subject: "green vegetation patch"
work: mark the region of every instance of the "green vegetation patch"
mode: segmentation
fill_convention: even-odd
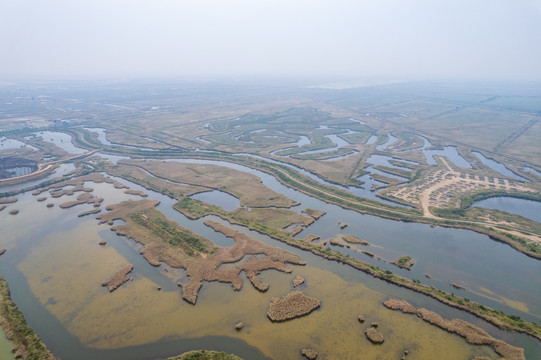
[[[22,313],[12,301],[10,297],[10,292],[6,280],[0,276],[0,323],[6,334],[6,337],[14,342],[15,346],[15,357],[27,360],[54,360],[55,358],[38,336],[28,325]]]
[[[409,256],[401,256],[403,257],[399,257],[395,262],[394,260],[393,264],[401,268],[404,268],[409,270],[413,266],[415,262],[414,259]]]
[[[148,229],[154,236],[159,238],[173,246],[177,246],[183,249],[185,253],[191,256],[199,252],[206,253],[213,253],[215,249],[207,244],[205,240],[187,229],[181,228],[165,218],[165,216],[159,211],[152,209],[148,209],[143,211],[130,214],[130,219],[136,223]]]

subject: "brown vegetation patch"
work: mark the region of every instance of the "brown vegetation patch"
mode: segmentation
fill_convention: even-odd
[[[320,306],[320,302],[318,299],[304,295],[301,291],[294,291],[281,298],[272,298],[267,315],[272,321],[285,321],[306,315],[316,309]]]
[[[95,214],[101,212],[101,210],[100,208],[96,208],[91,210],[83,212],[82,212],[78,214],[78,217],[83,217],[89,215]]]
[[[137,190],[129,189],[124,191],[125,194],[134,195],[136,195],[142,197],[148,197],[148,194],[140,190]]]
[[[244,360],[232,354],[227,354],[223,352],[212,351],[204,350],[198,350],[194,351],[190,351],[180,355],[168,358],[165,360]]]
[[[154,208],[159,202],[147,200],[127,201],[109,207],[111,211],[98,217],[101,223],[108,223],[117,219],[123,219],[127,224],[112,227],[117,234],[127,236],[144,245],[142,253],[146,260],[153,265],[158,266],[162,261],[170,266],[185,269],[189,278],[189,283],[181,284],[183,292],[183,298],[194,305],[203,281],[217,281],[231,283],[235,290],[240,290],[242,286],[242,279],[239,274],[244,271],[254,286],[260,291],[264,291],[268,288],[268,284],[262,284],[257,276],[262,270],[273,269],[285,272],[292,272],[286,267],[285,263],[304,264],[300,257],[278,248],[274,248],[211,220],[204,223],[236,241],[232,247],[223,248],[218,246],[171,221]],[[225,268],[219,266],[225,263],[234,263],[239,261],[247,255],[262,255],[266,256],[262,258],[252,257],[249,261],[239,266]]]
[[[109,280],[102,282],[102,286],[107,286],[110,292],[114,291],[124,283],[128,281],[129,281],[129,277],[126,275],[128,274],[133,270],[133,266],[132,264],[128,264],[114,274]]]
[[[298,204],[283,195],[275,192],[262,184],[260,179],[256,176],[248,173],[216,165],[172,162],[149,161],[145,162],[129,161],[123,161],[124,164],[133,164],[141,167],[155,175],[165,179],[176,181],[188,185],[200,186],[212,189],[224,191],[236,197],[240,200],[241,206],[254,207],[252,208],[273,206],[278,207],[289,207]]]
[[[19,210],[18,209],[14,209],[9,212],[11,215],[15,215],[19,213]]]
[[[459,319],[446,320],[434,312],[422,308],[418,309],[404,300],[390,299],[383,302],[384,306],[390,309],[403,311],[403,313],[414,314],[433,325],[437,326],[451,333],[454,333],[466,339],[467,343],[478,345],[490,345],[499,355],[508,360],[521,360],[525,359],[523,349],[510,345],[501,340],[495,339],[482,329],[477,327],[470,323]]]
[[[312,243],[315,241],[320,239],[320,237],[316,235],[310,234],[304,239],[305,242]]]
[[[304,283],[305,281],[306,280],[299,275],[298,275],[294,278],[293,282],[293,286],[295,287],[300,285]]]
[[[345,245],[345,243],[338,238],[332,238],[329,240],[330,244],[337,246],[344,247]]]
[[[139,165],[131,165],[119,163],[119,164],[105,166],[107,173],[118,176],[137,183],[142,186],[150,190],[162,192],[166,189],[168,194],[178,199],[185,196],[190,196],[203,190],[204,188],[196,186],[192,186],[166,179],[157,177],[150,174],[145,170],[137,166]]]
[[[3,255],[6,251],[6,249],[0,249],[0,255]]]
[[[381,333],[377,331],[375,326],[373,326],[365,330],[365,334],[368,339],[373,343],[376,344],[380,344],[384,342],[384,337]]]
[[[104,183],[102,182],[113,184],[114,187],[118,189],[124,188],[128,188],[127,186],[115,180],[109,178],[100,173],[92,173],[87,175],[66,180],[41,188],[37,189],[32,192],[32,195],[36,196],[46,191],[52,192],[52,197],[59,197],[65,195],[71,195],[77,191],[83,191],[88,192],[93,190],[85,187],[84,189],[84,182],[88,181],[96,183]],[[73,186],[73,188],[65,190],[61,189],[67,186]]]
[[[370,244],[367,241],[363,240],[351,235],[340,235],[341,238],[345,241],[350,244],[358,244],[363,245],[365,246]]]
[[[307,209],[302,210],[302,213],[307,214],[307,215],[312,217],[317,220],[318,219],[324,215],[326,214],[326,212],[322,210],[318,210],[310,209],[307,208]]]
[[[37,200],[38,202],[42,202],[46,200],[48,198],[46,197],[38,197]]]
[[[317,352],[312,349],[308,348],[309,349],[306,348],[302,349],[301,354],[306,357],[306,358],[310,360],[314,360],[317,358],[318,354]]]
[[[18,199],[16,197],[12,197],[10,198],[0,198],[0,204],[9,204],[17,202]]]
[[[97,205],[101,204],[102,201],[103,203],[103,198],[98,198],[89,193],[84,193],[77,196],[76,200],[63,203],[59,205],[62,209],[70,208],[77,205],[84,204],[92,204],[96,206]]]

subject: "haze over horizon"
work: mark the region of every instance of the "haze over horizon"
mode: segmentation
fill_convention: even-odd
[[[405,1],[395,0],[369,1],[339,0],[334,1],[236,0],[225,1],[209,0],[68,1],[2,0],[0,8],[0,78],[56,77],[61,78],[168,76],[278,76],[371,77],[487,79],[541,80],[541,0],[448,1],[420,0]]]

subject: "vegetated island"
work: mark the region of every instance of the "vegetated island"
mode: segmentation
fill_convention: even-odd
[[[129,281],[129,277],[126,275],[128,274],[133,270],[133,266],[132,264],[128,264],[115,273],[109,280],[102,282],[102,286],[107,286],[109,290],[109,292],[112,292],[126,282]]]
[[[9,204],[17,202],[18,199],[15,197],[11,197],[13,198],[0,198],[0,205],[7,204]]]
[[[203,350],[198,350],[196,351],[190,351],[177,356],[167,358],[166,360],[244,360],[237,356],[232,354],[228,354],[224,352],[213,351]]]
[[[25,319],[22,313],[12,301],[10,297],[10,291],[6,280],[0,276],[0,323],[5,333],[7,338],[13,341],[15,348],[14,347],[15,358],[47,360],[54,360],[55,358],[38,336],[27,324]]]
[[[392,299],[388,299],[382,304],[389,309],[402,311],[403,313],[416,315],[425,321],[431,324],[441,328],[451,333],[454,333],[466,339],[467,343],[478,345],[489,345],[500,355],[507,360],[524,360],[524,350],[520,348],[510,345],[501,340],[495,339],[482,329],[460,319],[447,320],[433,312],[422,308],[418,309],[404,300]]]
[[[145,246],[140,254],[152,265],[159,266],[162,261],[172,267],[184,268],[189,278],[188,283],[182,284],[183,299],[192,304],[196,303],[198,292],[202,285],[202,281],[217,281],[231,283],[235,290],[240,290],[242,286],[241,272],[245,271],[252,284],[260,291],[264,291],[268,288],[268,284],[262,284],[257,276],[263,270],[274,269],[284,272],[292,272],[286,267],[286,263],[301,265],[306,264],[299,256],[278,248],[272,247],[229,228],[217,222],[207,220],[205,224],[235,240],[235,244],[230,247],[221,247],[166,218],[162,213],[155,209],[159,201],[144,200],[126,201],[108,207],[109,212],[98,216],[100,223],[109,223],[117,219],[125,220],[125,225],[114,226],[110,228],[120,235],[124,235]],[[248,261],[235,267],[224,268],[219,266],[225,263],[236,263],[248,255],[266,255],[262,258],[250,257]]]
[[[308,359],[310,360],[314,360],[317,358],[318,354],[316,351],[310,348],[303,348],[301,351],[301,355],[302,355]]]
[[[302,210],[302,213],[304,213],[312,217],[317,220],[318,219],[327,213],[325,212],[327,211],[320,210],[316,210],[307,208],[307,209]]]
[[[320,306],[320,301],[315,298],[307,296],[300,291],[294,291],[281,298],[272,298],[267,315],[272,321],[277,322],[289,320],[309,314]]]
[[[415,262],[414,259],[409,256],[402,256],[393,262],[391,263],[401,268],[403,268],[409,270],[411,269]]]
[[[384,335],[377,331],[377,326],[374,326],[374,323],[373,325],[365,330],[365,334],[368,339],[374,344],[382,344],[384,341]]]
[[[129,189],[124,191],[125,194],[134,195],[136,195],[145,198],[149,196],[144,192],[140,190],[137,190]]]

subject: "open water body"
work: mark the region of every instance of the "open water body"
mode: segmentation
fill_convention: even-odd
[[[236,294],[230,286],[215,283],[203,286],[197,306],[185,304],[168,281],[171,276],[176,281],[184,276],[180,271],[158,272],[138,255],[138,247],[108,231],[106,225],[97,225],[93,217],[77,218],[76,214],[87,209],[78,207],[70,209],[41,209],[34,197],[28,193],[21,196],[17,204],[23,211],[11,219],[9,235],[0,240],[8,250],[0,263],[0,273],[5,276],[12,287],[12,296],[31,324],[54,352],[65,359],[147,359],[175,354],[189,349],[209,347],[236,353],[247,359],[265,359],[259,348],[276,359],[282,348],[291,350],[292,339],[299,337],[301,342],[321,344],[323,355],[339,339],[339,343],[355,350],[363,331],[355,319],[359,311],[371,314],[384,330],[389,325],[407,328],[411,336],[396,331],[386,341],[389,360],[404,350],[404,344],[412,344],[418,341],[437,344],[447,358],[471,358],[466,351],[482,351],[468,345],[462,340],[421,322],[416,318],[382,309],[380,303],[382,296],[397,296],[450,317],[460,317],[475,323],[481,322],[471,316],[446,307],[433,300],[369,277],[347,266],[329,262],[261,235],[239,227],[234,227],[266,242],[300,254],[308,263],[307,267],[294,267],[295,272],[306,278],[309,285],[304,291],[321,299],[325,310],[301,319],[282,324],[271,324],[263,315],[270,297],[287,293],[290,281],[287,274],[265,271],[263,279],[272,283],[268,294],[260,294],[249,286]],[[302,203],[302,207],[327,210],[327,214],[306,230],[324,236],[340,232],[337,221],[345,221],[351,225],[345,229],[378,245],[379,232],[395,222],[397,228],[408,225],[400,234],[424,235],[418,232],[419,224],[404,224],[346,211],[337,207],[328,205],[285,187],[269,175],[251,170],[268,186]],[[190,220],[172,209],[173,200],[145,189],[151,199],[160,200],[159,210],[175,221],[218,243],[220,235],[202,224],[203,219],[196,221]],[[134,281],[111,294],[104,293],[97,284],[112,273],[111,266],[131,261],[135,266]],[[539,357],[538,343],[522,335],[504,333],[485,323],[488,332],[526,348],[529,354]],[[128,198],[138,199],[106,184],[90,184],[98,196],[104,196],[108,204]],[[246,332],[236,333],[231,329],[234,322],[247,319],[249,325]],[[22,215],[39,220],[26,227],[17,226],[17,221],[23,221]],[[342,328],[349,334],[359,332],[352,343],[344,342]],[[328,312],[341,317],[341,323],[332,323],[330,318],[322,318]],[[420,358],[429,358],[430,349],[415,348]],[[106,238],[111,245],[104,248],[96,245],[99,238]],[[372,358],[370,354],[379,348],[367,346],[363,353]],[[238,301],[244,313],[231,308],[232,301]],[[453,229],[431,229],[425,226],[425,231],[453,232]],[[486,239],[487,243],[500,245],[508,253],[515,253],[506,247]],[[225,166],[248,170],[241,166],[221,162]],[[374,240],[369,233],[360,234],[367,227],[374,232]],[[2,213],[2,228],[7,229],[6,219]],[[467,237],[471,232],[464,231],[457,238]],[[58,203],[70,200],[64,198],[51,200]],[[393,241],[409,242],[407,238],[402,237]],[[157,284],[164,289],[160,292],[154,291]],[[131,304],[127,309],[115,304]],[[140,186],[124,181],[137,190]],[[352,323],[343,320],[343,316],[353,319]],[[270,342],[279,349],[268,349]],[[76,304],[87,303],[82,310]],[[385,234],[392,239],[398,234]],[[44,274],[52,274],[50,281]],[[130,335],[135,343],[129,344]],[[306,335],[318,337],[310,340]],[[456,239],[449,239],[450,246]]]
[[[492,159],[490,159],[486,157],[482,154],[478,152],[473,152],[473,154],[477,156],[481,161],[484,164],[488,166],[493,170],[507,177],[513,178],[521,181],[525,181],[527,182],[530,181],[526,179],[513,172],[506,167],[502,164]]]
[[[499,210],[519,215],[541,223],[541,202],[524,199],[509,197],[494,197],[475,202],[471,207],[480,207]]]
[[[376,150],[380,150],[381,151],[383,150],[398,140],[396,137],[391,134],[388,134],[388,138],[386,142],[377,146],[376,145]]]
[[[81,148],[77,147],[72,143],[72,139],[71,135],[64,133],[60,132],[46,131],[41,131],[37,133],[36,132],[36,136],[41,137],[43,141],[50,142],[59,147],[71,154],[82,154],[88,151],[88,150]]]
[[[402,166],[396,165],[390,162],[392,160],[396,160],[402,162],[406,164],[419,164],[415,162],[402,159],[395,159],[389,156],[381,155],[372,155],[367,158],[366,162],[373,165],[379,165],[397,169],[411,171],[411,169],[406,167],[407,166]],[[378,174],[391,178],[394,178],[402,181],[406,181],[410,180],[406,177],[376,169],[372,165],[364,169],[371,172],[371,173]]]
[[[374,144],[377,140],[379,138],[375,135],[371,135],[366,142],[367,146],[368,145]]]
[[[541,172],[538,171],[532,168],[528,167],[524,167],[523,170],[524,171],[533,173],[540,177],[541,177]]]
[[[456,147],[452,146],[446,146],[441,150],[428,150],[432,145],[428,139],[424,138],[425,144],[421,149],[425,156],[428,165],[437,165],[437,163],[433,156],[445,156],[458,167],[465,168],[469,169],[472,168],[471,164],[459,154]]]
[[[84,129],[98,134],[98,139],[102,144],[107,145],[113,145],[111,142],[106,139],[106,135],[105,130],[104,128],[97,128],[83,127]]]
[[[334,151],[339,149],[348,145],[350,145],[350,143],[335,134],[324,135],[335,145],[331,147],[327,148],[307,151],[296,154],[297,155],[302,155],[315,154],[325,152]],[[347,132],[343,135],[347,134],[356,133],[350,130],[347,130]]]
[[[204,202],[219,206],[227,211],[232,211],[240,207],[240,200],[237,198],[225,192],[217,190],[203,192],[192,195],[191,197]]]
[[[13,149],[22,148],[26,147],[34,150],[38,150],[36,148],[30,145],[15,139],[8,138],[4,137],[0,137],[0,150]]]

